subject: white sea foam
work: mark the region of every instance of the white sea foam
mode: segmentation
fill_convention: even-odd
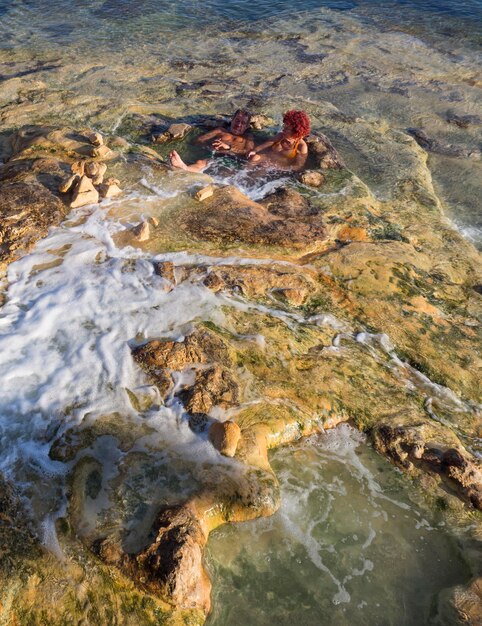
[[[204,286],[186,281],[169,293],[164,292],[162,279],[155,274],[148,256],[141,251],[130,248],[117,249],[111,236],[123,227],[106,219],[105,209],[95,209],[80,225],[55,229],[48,237],[38,244],[34,252],[9,267],[8,300],[0,312],[0,375],[3,381],[0,401],[0,470],[25,485],[45,474],[60,477],[66,467],[48,457],[51,441],[74,423],[80,423],[85,417],[118,412],[122,415],[137,417],[125,389],[145,388],[146,380],[132,358],[129,343],[142,337],[177,336],[197,319],[220,319],[219,300]],[[179,415],[164,407],[162,420],[177,424]],[[58,258],[63,261],[55,267],[39,270],[35,267]],[[189,445],[194,443],[194,436],[183,439],[183,452],[187,454]],[[71,221],[87,212],[80,210],[70,215]],[[180,435],[177,428],[170,435],[172,440]],[[151,415],[149,421],[156,424],[156,417]],[[163,436],[170,436],[165,428]]]

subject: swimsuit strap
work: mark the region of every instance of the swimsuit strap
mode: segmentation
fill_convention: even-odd
[[[297,151],[301,138],[297,139],[295,143],[292,151],[288,156],[288,158],[295,158],[297,154]],[[273,146],[280,145],[281,145],[282,139],[281,139],[274,142]]]
[[[295,158],[297,154],[298,144],[299,146],[300,139],[297,139],[294,146],[292,153],[290,154],[290,158]]]

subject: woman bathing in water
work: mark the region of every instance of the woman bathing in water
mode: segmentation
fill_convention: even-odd
[[[203,143],[212,142],[211,146],[217,153],[247,158],[250,165],[259,166],[284,171],[300,171],[305,165],[308,154],[308,148],[304,139],[310,132],[310,121],[308,116],[304,111],[292,110],[285,113],[283,117],[283,129],[275,137],[264,142],[255,149],[252,134],[246,134],[249,127],[250,115],[246,110],[239,110],[233,116],[229,131],[223,128],[218,128],[200,137],[196,142]],[[190,165],[185,164],[177,152],[173,150],[170,154],[171,167],[194,172],[201,172],[209,165],[209,161],[205,159],[197,161]]]
[[[247,157],[250,163],[257,165],[270,166],[283,171],[298,171],[302,169],[306,162],[308,154],[308,147],[303,138],[310,134],[310,121],[308,116],[304,111],[296,110],[290,110],[283,115],[283,129],[273,138],[264,142],[255,149],[248,153]]]
[[[253,136],[247,132],[249,128],[251,118],[251,114],[247,111],[243,109],[238,109],[234,114],[231,121],[229,131],[225,128],[217,128],[199,137],[195,142],[205,144],[211,142],[212,149],[221,154],[244,157],[253,150],[254,146]],[[173,168],[194,172],[202,172],[209,164],[209,160],[205,159],[199,160],[190,165],[186,164],[174,149],[169,155],[170,163]]]

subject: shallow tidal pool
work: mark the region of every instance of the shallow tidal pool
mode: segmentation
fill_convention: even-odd
[[[293,446],[276,450],[270,460],[281,482],[282,504],[278,512],[270,518],[247,523],[223,526],[211,535],[208,545],[208,565],[213,581],[213,610],[207,622],[209,626],[233,626],[243,624],[254,626],[285,626],[300,623],[305,626],[342,625],[413,626],[444,622],[443,615],[438,615],[438,595],[442,590],[464,582],[470,575],[457,539],[447,532],[442,518],[409,499],[410,483],[367,445],[362,435],[346,424],[341,427]]]

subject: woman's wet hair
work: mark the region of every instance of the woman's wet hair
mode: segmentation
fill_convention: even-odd
[[[299,110],[290,110],[285,113],[283,117],[283,123],[291,126],[296,137],[300,139],[309,135],[310,131],[310,120],[308,116],[305,111]]]

